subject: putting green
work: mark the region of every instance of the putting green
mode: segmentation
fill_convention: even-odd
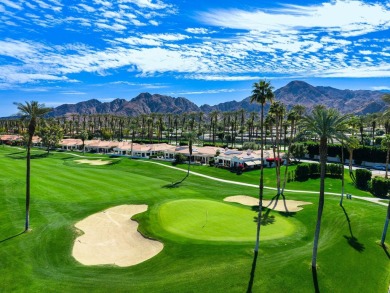
[[[185,199],[183,200],[170,201],[161,205],[158,211],[159,223],[165,230],[173,234],[192,239],[212,241],[231,241],[235,242],[250,241],[254,241],[256,234],[256,224],[255,219],[257,212],[253,211],[248,208],[240,207],[210,200]],[[281,216],[277,212],[272,212],[268,215],[272,217],[273,222],[261,227],[261,240],[269,240],[289,236],[298,230],[299,222],[293,219],[287,219]]]

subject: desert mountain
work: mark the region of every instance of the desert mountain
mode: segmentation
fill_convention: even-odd
[[[255,111],[259,111],[260,107],[258,104],[251,104],[249,96],[241,101],[231,101],[222,103],[212,106],[206,104],[199,107],[192,102],[185,98],[181,97],[176,98],[158,94],[142,93],[129,101],[122,99],[116,99],[110,102],[103,102],[93,99],[75,104],[65,104],[55,108],[49,114],[50,117],[63,116],[73,114],[110,114],[132,116],[143,114],[158,113],[170,113],[179,114],[189,112],[197,112],[201,111],[207,113],[214,111],[233,111],[244,109],[249,112]],[[309,109],[318,104],[335,108],[344,113],[349,113],[364,114],[376,112],[383,110],[385,106],[380,97],[384,94],[378,91],[358,90],[341,90],[330,87],[314,86],[302,81],[293,81],[285,86],[275,91],[275,99],[284,103],[289,108],[296,104],[300,104],[305,106]]]

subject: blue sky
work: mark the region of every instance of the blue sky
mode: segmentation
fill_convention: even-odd
[[[74,103],[94,98],[105,102],[119,97],[129,100],[142,92],[165,94],[175,97],[185,97],[199,105],[207,103],[211,105],[230,100],[241,100],[250,95],[253,83],[264,78],[268,78],[276,89],[295,79],[306,81],[314,85],[331,86],[342,89],[390,90],[390,1],[367,1],[327,0],[319,1],[283,0],[279,1],[229,0],[198,1],[132,0],[81,0],[77,1],[53,0],[0,0],[0,117],[17,113],[13,102],[36,100],[52,107],[65,103]]]

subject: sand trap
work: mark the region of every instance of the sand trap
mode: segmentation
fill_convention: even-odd
[[[148,239],[144,237],[137,231],[138,223],[130,219],[134,215],[143,212],[147,210],[147,205],[120,205],[92,215],[77,223],[75,227],[83,231],[85,233],[76,239],[73,248],[73,256],[76,260],[85,265],[95,265],[110,264],[122,267],[131,266],[147,260],[158,254],[163,248],[163,243]]]
[[[98,159],[100,160],[93,160],[81,159],[79,160],[75,160],[75,162],[84,164],[97,165],[104,165],[111,164],[112,162],[108,160],[104,160]]]
[[[283,212],[287,212],[286,209],[285,205],[287,206],[288,212],[295,212],[299,211],[303,209],[301,206],[313,203],[309,202],[290,200],[286,200],[284,203],[283,199],[279,199],[277,203],[277,205],[275,201],[271,202],[270,200],[263,200],[263,207],[267,207],[274,210]],[[258,205],[260,201],[256,198],[248,196],[242,195],[239,195],[235,196],[226,197],[223,201],[239,203],[245,205],[251,206]]]

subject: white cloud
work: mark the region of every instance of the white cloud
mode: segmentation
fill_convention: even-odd
[[[85,92],[75,91],[64,91],[60,92],[60,94],[67,95],[83,95],[87,94]]]
[[[95,12],[96,10],[96,9],[92,7],[85,4],[79,4],[77,5],[83,8],[88,12]]]
[[[205,75],[195,74],[193,75],[187,75],[186,78],[191,79],[201,80],[216,81],[244,81],[257,80],[261,78],[260,76],[239,76],[211,75]]]
[[[189,33],[198,34],[207,34],[210,32],[207,29],[203,28],[187,28],[185,31]]]
[[[176,95],[191,95],[208,94],[212,94],[227,93],[236,92],[239,90],[233,89],[214,89],[216,90],[212,90],[194,91],[188,91],[172,93],[169,94]]]
[[[166,4],[161,1],[157,0],[158,1],[146,0],[119,0],[119,3],[132,3],[142,8],[157,9],[163,9],[168,7],[171,5]]]
[[[389,91],[390,91],[390,86],[374,86],[370,88],[373,90],[378,91],[384,90]]]
[[[263,32],[276,31],[282,31],[288,29],[296,29],[300,30],[310,28],[320,28],[327,31],[346,36],[354,36],[361,35],[378,30],[384,30],[390,28],[390,12],[388,8],[379,3],[371,4],[360,1],[356,1],[334,0],[335,1],[309,6],[285,5],[279,9],[275,9],[271,11],[260,10],[252,11],[247,11],[236,9],[223,10],[223,9],[199,13],[199,19],[206,24],[216,26],[228,28],[250,30],[255,30]]]
[[[96,22],[96,26],[100,28],[105,29],[116,31],[121,31],[126,29],[127,28],[123,25],[119,24],[106,24],[98,22],[97,24]]]
[[[13,2],[14,1],[4,0],[0,0],[0,3],[2,3],[7,6],[11,8],[17,9],[18,10],[22,10],[23,8],[19,5]]]

